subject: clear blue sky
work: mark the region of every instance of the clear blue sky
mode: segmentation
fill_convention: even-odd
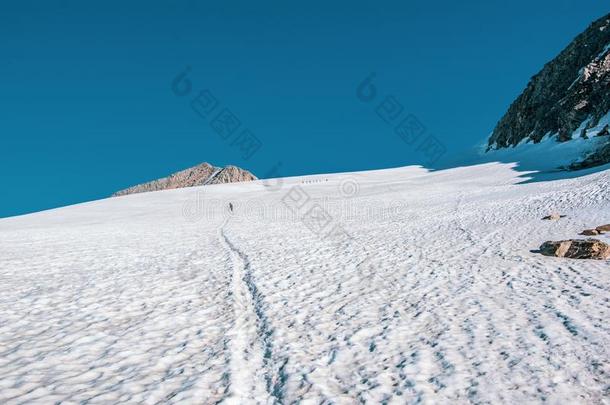
[[[484,139],[527,81],[591,22],[610,10],[602,0],[488,1],[309,1],[305,2],[201,1],[25,1],[0,4],[0,134],[0,179],[2,186],[0,217],[8,216],[102,198],[117,190],[206,161],[217,165],[236,164],[263,178],[277,162],[283,162],[278,173],[284,176],[425,164],[426,157],[395,135],[392,128],[376,115],[375,103],[390,94],[446,146],[448,154]],[[216,112],[228,107],[242,123],[240,129],[248,129],[263,143],[260,149],[246,161],[237,145],[221,138],[210,126],[211,119],[202,118],[190,108],[190,100],[206,88],[219,100]],[[358,84],[371,72],[376,72],[377,101],[368,104],[355,97]],[[191,94],[179,97],[172,90],[172,80],[190,65]]]

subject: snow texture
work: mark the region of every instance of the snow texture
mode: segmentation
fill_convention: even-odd
[[[218,185],[131,195],[0,220],[0,404],[65,403],[343,404],[364,403],[610,403],[610,274],[608,262],[549,258],[535,252],[542,242],[576,237],[579,231],[610,222],[610,170],[570,179],[519,184],[523,180],[512,164],[491,163],[431,172],[418,167]],[[567,216],[558,221],[540,220],[553,211]]]

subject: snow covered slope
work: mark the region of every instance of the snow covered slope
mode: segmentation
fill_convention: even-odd
[[[0,403],[36,403],[266,403],[514,403],[606,403],[610,402],[610,276],[609,262],[554,259],[532,252],[545,240],[575,237],[581,230],[610,222],[610,169],[574,179],[525,183],[512,164],[487,163],[483,165],[431,172],[418,167],[180,189],[113,198],[0,221]],[[539,220],[553,210],[568,216],[557,222]]]

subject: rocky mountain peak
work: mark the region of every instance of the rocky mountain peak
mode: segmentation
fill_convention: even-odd
[[[255,176],[248,171],[235,166],[227,166],[223,168],[217,167],[205,162],[192,167],[169,175],[169,176],[138,185],[116,192],[111,196],[119,196],[138,193],[189,187],[206,185],[248,181],[257,180]]]
[[[594,22],[582,33],[577,36],[558,56],[544,66],[542,70],[532,78],[524,91],[512,104],[495,128],[488,142],[488,150],[515,146],[523,141],[538,143],[546,136],[554,136],[558,142],[570,141],[576,137],[587,137],[607,134],[607,129],[591,131],[610,110],[610,13]],[[610,153],[610,141],[602,149],[607,148]],[[593,159],[603,163],[603,159]]]

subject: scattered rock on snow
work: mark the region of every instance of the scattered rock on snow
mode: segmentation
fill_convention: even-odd
[[[579,259],[590,259],[605,260],[610,259],[610,245],[607,244],[597,239],[588,239],[584,240],[547,241],[540,247],[540,251],[543,255]]]
[[[610,232],[610,224],[605,224],[607,225],[598,226],[596,229],[598,232],[599,233]]]
[[[544,220],[554,220],[552,221],[558,220],[562,217],[561,215],[556,213],[553,213],[549,215],[542,218]]]
[[[589,236],[593,236],[598,235],[601,233],[596,229],[586,229],[580,233],[580,235]]]

